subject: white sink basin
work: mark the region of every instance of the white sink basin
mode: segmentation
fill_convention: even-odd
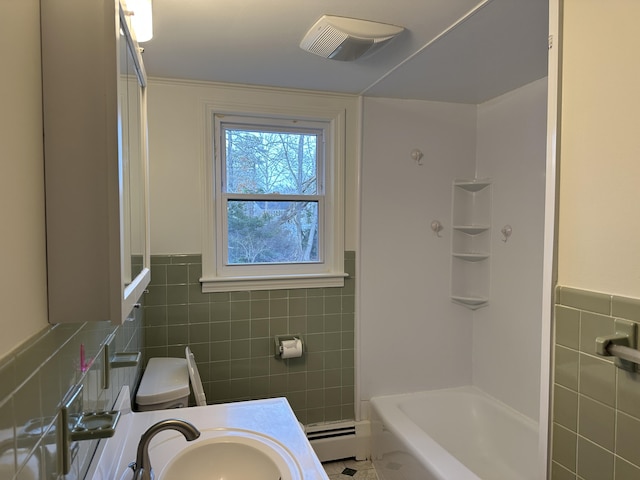
[[[201,431],[201,436],[193,442],[186,442],[182,434],[172,435],[158,443],[153,444],[149,451],[150,460],[157,480],[249,480],[302,480],[302,475],[300,467],[287,448],[275,439],[257,432],[235,429],[210,429]]]

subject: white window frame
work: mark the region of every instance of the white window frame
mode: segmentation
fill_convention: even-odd
[[[203,273],[200,279],[203,293],[258,290],[332,287],[344,286],[344,218],[345,111],[329,107],[313,106],[299,106],[294,100],[288,105],[269,104],[257,106],[240,103],[205,103],[205,142],[203,168],[205,182],[204,209]],[[296,122],[302,125],[323,128],[324,179],[317,179],[324,193],[323,206],[319,205],[319,224],[323,224],[319,231],[320,262],[270,265],[225,265],[226,214],[222,194],[222,158],[220,148],[218,120],[226,117],[245,117],[262,118],[267,126],[272,118],[274,126],[279,126],[286,122]]]

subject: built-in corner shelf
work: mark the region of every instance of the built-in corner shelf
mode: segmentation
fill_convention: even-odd
[[[489,298],[490,237],[491,221],[491,181],[487,179],[473,179],[471,180],[457,180],[453,182],[452,218],[453,231],[451,253],[452,258],[451,265],[451,298],[453,302],[474,310],[488,304]]]

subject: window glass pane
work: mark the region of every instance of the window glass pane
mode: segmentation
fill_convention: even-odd
[[[227,204],[228,224],[227,236],[228,244],[228,264],[261,264],[319,262],[318,229],[318,201],[259,201],[229,200]]]
[[[274,131],[232,126],[225,126],[224,130],[225,134],[225,149],[226,191],[230,193],[251,194],[301,194],[312,195],[317,193],[317,150],[319,133]]]

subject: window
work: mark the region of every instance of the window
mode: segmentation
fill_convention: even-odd
[[[211,144],[208,153],[208,176],[210,180],[206,209],[210,233],[203,252],[203,292],[341,286],[344,282],[343,263],[343,186],[342,135],[336,135],[336,129],[341,123],[341,117],[308,117],[257,114],[253,112],[219,112],[213,106],[208,110]]]

